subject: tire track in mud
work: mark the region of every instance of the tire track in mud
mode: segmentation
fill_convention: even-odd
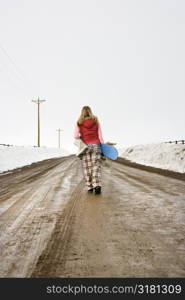
[[[98,199],[96,195],[90,195],[83,193],[82,186],[78,186],[71,198],[71,203],[63,213],[65,215],[58,216],[58,220],[50,240],[47,247],[41,255],[33,272],[31,277],[95,277],[102,276],[108,277],[115,276],[120,277],[123,273],[121,264],[123,259],[121,248],[119,240],[121,237],[121,224],[115,223],[116,219],[111,220],[110,210],[106,208],[107,204],[111,204],[111,208],[117,210],[114,204],[114,198],[112,198],[112,185],[109,184],[114,176],[109,165],[104,169],[106,185],[104,182],[106,190]],[[119,215],[117,211],[115,216]],[[115,226],[117,231],[115,233]],[[130,249],[128,247],[127,253]],[[135,239],[134,235],[133,244]]]
[[[38,201],[35,196],[35,190],[43,185],[47,179],[47,173],[45,177],[39,178],[39,180],[34,182],[34,187],[30,184],[26,186],[26,190],[24,185],[22,188],[23,192],[19,193],[19,190],[13,191],[14,195],[15,200],[11,200],[11,198],[4,203],[4,211],[3,208],[3,204],[1,204],[0,217],[0,221],[5,220],[14,215],[15,219],[17,217],[19,213],[21,208],[22,208],[22,210],[28,206],[28,200],[34,209],[34,207],[35,202],[31,202],[32,198],[32,197],[36,199]],[[52,188],[48,185],[41,198],[45,199]],[[74,162],[73,160],[71,164],[71,161],[70,164],[66,166],[66,169],[62,170],[67,174],[68,170]],[[62,182],[64,175],[61,178],[61,182]],[[17,215],[13,214],[17,211]],[[49,179],[51,175],[52,174],[49,174]],[[7,202],[11,202],[9,204],[9,206]],[[57,164],[55,167],[59,166]],[[54,165],[52,168],[53,169]],[[26,182],[26,177],[25,180]]]
[[[104,212],[105,199],[103,195],[97,196],[84,193],[83,187],[84,183],[82,182],[75,190],[71,197],[70,203],[61,216],[58,216],[58,220],[50,240],[47,247],[41,255],[33,272],[31,277],[80,277],[115,276],[119,276],[118,261],[114,254],[114,247],[110,234],[109,236],[111,223],[109,226],[107,216]]]
[[[185,186],[183,181],[170,178],[155,175],[124,166],[113,162],[105,162],[102,172],[103,190],[102,195],[86,194],[80,160],[70,157],[66,162],[66,169],[62,168],[62,163],[51,170],[40,178],[28,184],[24,183],[25,190],[30,187],[34,191],[33,198],[27,196],[33,204],[28,208],[25,201],[25,206],[20,202],[7,212],[6,218],[2,219],[2,226],[8,234],[4,239],[4,246],[2,247],[0,276],[9,277],[123,277],[180,277],[185,276],[185,262],[184,255],[185,243],[184,239],[185,233],[184,215],[182,209],[184,208],[183,193]],[[170,185],[172,194],[166,192]],[[24,216],[24,209],[28,211]],[[12,216],[13,220],[6,220]]]
[[[183,241],[183,234],[179,232],[179,227],[174,228],[178,234],[177,241],[170,232],[170,228],[165,229],[169,240],[165,240],[162,230],[164,225],[168,225],[171,220],[170,216],[164,217],[153,202],[147,201],[146,195],[153,190],[150,185],[143,190],[143,184],[136,184],[129,178],[127,182],[121,178],[117,180],[118,173],[114,169],[114,165],[107,163],[103,170],[103,194],[98,197],[94,195],[89,195],[84,192],[82,183],[77,187],[71,197],[70,202],[65,211],[59,215],[52,235],[47,246],[39,258],[31,277],[130,277],[167,277],[171,274],[177,274],[182,276],[185,272],[183,269],[184,259],[181,248]],[[125,189],[117,185],[122,182]],[[144,199],[140,199],[140,192],[141,194]],[[176,253],[178,260],[173,254]],[[153,199],[154,193],[150,198]],[[180,241],[180,247],[177,242]]]
[[[55,226],[50,239],[47,246],[40,256],[38,260],[35,268],[30,277],[58,277],[58,272],[60,273],[65,263],[65,252],[67,244],[71,234],[71,230],[73,226],[75,210],[78,202],[82,196],[81,191],[84,183],[80,183],[74,191],[69,202],[62,213],[58,215]]]
[[[129,182],[136,186],[136,187],[141,188],[146,192],[150,192],[156,190],[165,194],[169,194],[173,196],[178,196],[178,190],[177,188],[174,192],[169,188],[167,188],[167,182],[175,182],[175,178],[173,179],[170,177],[165,176],[161,174],[153,173],[149,173],[145,170],[142,170],[136,169],[126,166],[126,168],[124,171],[123,164],[118,162],[119,163],[114,164],[113,169],[118,173],[114,175],[116,175],[120,178]],[[176,187],[178,187],[182,189],[182,184],[181,180],[183,179],[176,178]],[[185,189],[184,187],[184,191],[185,193]]]
[[[0,195],[0,203],[8,199],[13,195],[18,192],[22,191],[23,185],[24,184],[28,184],[34,182],[35,182],[36,179],[40,179],[40,177],[46,174],[54,168],[69,159],[68,157],[64,157],[62,158],[56,158],[49,160],[42,161],[34,164],[15,169],[11,173],[5,174],[2,173],[0,179],[1,192]],[[28,174],[31,173],[30,175]],[[7,184],[8,181],[8,186]]]
[[[32,202],[28,193],[25,202],[25,206],[26,212],[25,214],[20,204],[19,211],[21,210],[21,214],[18,213],[16,203],[12,209],[11,206],[1,219],[3,226],[3,235],[0,239],[1,247],[1,252],[0,254],[2,263],[1,265],[0,276],[8,277],[15,276],[22,277],[29,276],[35,262],[47,243],[47,241],[51,234],[58,215],[64,209],[70,194],[74,189],[78,181],[73,180],[78,176],[80,179],[79,172],[79,167],[74,159],[68,163],[65,170],[61,169],[63,173],[62,176],[57,175],[60,170],[60,164],[52,173],[56,173],[54,177],[58,178],[57,182],[56,182],[40,195],[39,188],[37,194],[32,186],[30,192],[33,197]],[[31,207],[26,207],[28,198],[31,202]],[[47,180],[53,175],[48,173]],[[10,219],[7,223],[6,221],[9,214]]]
[[[139,180],[142,175],[137,169],[136,172],[139,178],[135,183],[129,178],[130,172],[130,168],[125,168],[120,166],[121,171],[125,172],[124,176],[120,177],[120,173],[115,172],[113,164],[110,172],[105,169],[105,181],[107,190],[112,191],[112,195],[117,195],[114,199],[114,205],[112,202],[111,197],[107,199],[107,203],[112,209],[112,215],[109,217],[114,219],[117,235],[120,231],[119,221],[122,226],[122,235],[120,238],[120,243],[117,243],[117,248],[122,248],[124,252],[123,259],[119,261],[124,267],[120,275],[124,277],[162,277],[185,276],[185,261],[183,251],[185,248],[185,241],[184,237],[185,229],[185,208],[183,194],[185,186],[183,182],[175,179],[170,179],[172,193],[174,187],[179,186],[181,191],[175,199],[174,196],[161,191],[157,192],[157,187],[153,188],[153,185],[147,184],[148,190],[143,190],[143,184],[139,184]],[[162,184],[166,185],[168,179],[154,174],[159,181],[159,186]],[[149,172],[149,178],[153,184],[153,179]],[[128,172],[128,181],[126,175],[126,169]],[[125,257],[128,261],[123,261]],[[134,174],[135,169],[131,170]],[[118,206],[119,210],[114,208]]]

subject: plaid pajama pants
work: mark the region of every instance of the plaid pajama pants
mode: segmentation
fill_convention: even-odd
[[[96,187],[97,186],[101,186],[101,149],[99,144],[95,144],[91,143],[92,144],[88,144],[88,147],[85,152],[82,156],[82,162],[84,173],[86,183],[88,190]]]

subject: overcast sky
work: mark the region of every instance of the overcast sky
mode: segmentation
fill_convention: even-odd
[[[0,0],[0,143],[7,143],[17,145],[35,145],[37,141],[37,107],[31,100],[39,97],[46,100],[41,107],[41,146],[58,146],[57,128],[62,128],[61,143],[64,149],[75,150],[73,143],[73,133],[76,121],[79,116],[82,106],[89,105],[100,120],[105,141],[113,141],[118,143],[118,147],[124,147],[138,144],[159,142],[185,138],[184,130],[185,126],[185,0],[31,0]]]

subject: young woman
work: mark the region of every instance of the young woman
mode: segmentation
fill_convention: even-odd
[[[85,105],[82,109],[81,114],[78,120],[76,125],[74,137],[77,138],[81,138],[84,143],[88,146],[86,150],[82,153],[82,162],[87,188],[89,193],[95,192],[95,194],[101,194],[101,152],[100,143],[104,143],[102,135],[101,127],[97,117],[93,115],[90,107]]]

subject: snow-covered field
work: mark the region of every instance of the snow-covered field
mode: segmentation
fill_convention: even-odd
[[[152,144],[138,145],[131,147],[119,150],[119,155],[122,157],[134,162],[145,165],[159,168],[164,169],[166,169],[178,172],[183,173],[185,172],[185,144],[159,143],[157,144]]]
[[[51,158],[65,156],[69,155],[69,152],[63,149],[56,148],[42,147],[22,146],[1,146],[0,144],[0,172],[8,171],[19,167],[32,164],[32,163]]]
[[[120,156],[134,162],[145,165],[174,171],[182,173],[185,173],[185,145],[181,144],[157,143],[159,144],[150,144],[131,146],[133,147],[119,149],[119,156]],[[46,159],[57,157],[66,156],[70,154],[69,152],[63,149],[55,148],[44,147],[18,146],[0,146],[0,172],[8,171],[20,167],[27,165]]]

